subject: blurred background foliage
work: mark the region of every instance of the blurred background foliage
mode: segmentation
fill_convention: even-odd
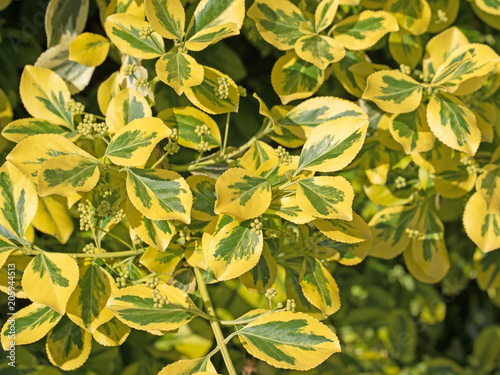
[[[492,295],[481,289],[481,281],[476,279],[479,262],[473,262],[476,247],[464,232],[460,218],[468,196],[452,202],[445,200],[439,214],[445,225],[446,241],[450,254],[451,269],[443,281],[432,286],[416,281],[406,270],[401,257],[391,260],[368,258],[358,266],[331,268],[339,285],[342,308],[326,321],[338,333],[343,353],[335,354],[319,367],[303,374],[321,374],[488,375],[500,375],[500,296]],[[86,375],[154,375],[167,364],[182,358],[197,358],[209,352],[213,343],[212,331],[204,320],[196,319],[175,333],[159,337],[134,330],[122,346],[109,348],[94,343],[90,357],[83,367],[66,373]],[[13,119],[28,117],[20,101],[18,89],[21,72],[25,65],[34,63],[46,48],[44,25],[46,0],[0,1],[0,45],[0,123],[2,127]],[[270,106],[281,102],[271,87],[270,72],[275,61],[282,54],[261,39],[251,21],[247,18],[240,35],[221,42],[193,55],[199,63],[217,68],[227,74],[250,92],[255,92]],[[232,320],[253,308],[266,307],[268,303],[264,296],[250,293],[236,280],[209,287],[219,317]],[[63,372],[52,366],[45,355],[45,341],[17,347],[15,369],[10,368],[4,354],[0,361],[0,375],[17,374],[57,375]],[[487,43],[500,53],[499,32],[479,18],[468,1],[462,0],[455,24],[472,42]],[[231,117],[230,145],[238,145],[256,133],[262,122],[256,101],[250,95],[241,99],[239,112]],[[92,112],[99,113],[96,97],[98,85],[121,65],[115,49],[105,63],[97,68],[90,84],[74,98]],[[276,369],[248,357],[237,340],[228,343],[235,363],[242,374],[294,374],[299,372]],[[360,213],[367,221],[381,208],[366,197],[363,188],[365,176],[354,169],[343,174],[352,182],[356,192],[354,211]],[[179,97],[166,85],[160,84],[155,87],[156,104],[153,109],[156,113],[165,108],[190,104],[184,96]],[[390,56],[386,37],[367,52],[373,61],[397,69],[398,65]],[[332,75],[316,94],[355,100]],[[96,2],[91,1],[86,31],[104,35]],[[13,145],[0,136],[0,158],[2,164]],[[2,324],[6,321],[7,297],[3,292],[0,296],[0,308]],[[172,162],[191,161],[193,156],[184,148]],[[278,300],[285,299],[285,281],[278,276]],[[179,276],[178,281],[189,291],[191,279]],[[500,251],[488,255],[490,262],[500,262]],[[214,366],[219,369],[225,368],[221,358],[213,357]],[[144,61],[144,66],[154,72],[153,62]],[[433,35],[423,34],[423,46]],[[226,116],[214,116],[221,126]],[[18,309],[24,307],[23,300],[18,300]]]

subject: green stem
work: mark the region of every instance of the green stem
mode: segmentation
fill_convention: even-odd
[[[225,152],[227,144],[228,134],[229,130],[230,114],[229,112],[227,115],[227,116],[225,128],[225,132],[224,137],[223,144],[222,146],[220,155],[223,156]]]
[[[154,43],[158,48],[160,51],[164,51],[164,50],[158,43],[155,38],[151,35],[149,35],[149,37]]]
[[[106,230],[96,226],[95,228],[112,237],[126,246],[130,249],[135,251],[134,247],[131,245],[127,243],[117,236],[107,231]]]
[[[141,249],[137,250],[134,250],[114,252],[102,253],[95,254],[77,253],[59,253],[68,255],[72,257],[81,258],[92,258],[96,259],[111,258],[118,258],[132,256],[140,255],[144,253],[146,249]],[[47,251],[41,249],[34,245],[33,246],[32,250],[38,253],[42,253]]]
[[[210,322],[218,347],[220,350],[229,373],[229,375],[238,375],[235,369],[229,354],[219,323],[219,321],[215,313],[215,310],[211,302],[210,297],[201,273],[198,268],[194,268],[194,270],[200,294],[207,312],[211,316]]]
[[[155,169],[168,155],[169,154],[165,152],[150,168],[151,169]]]

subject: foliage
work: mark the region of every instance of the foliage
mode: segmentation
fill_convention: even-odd
[[[494,29],[500,26],[500,1],[404,0],[200,0],[52,0],[35,10],[20,2],[0,1],[3,70],[0,86],[0,149],[4,160],[0,173],[0,290],[17,298],[15,304],[4,295],[5,308],[15,312],[16,337],[10,337],[13,318],[5,319],[0,338],[6,352],[15,342],[19,369],[27,374],[59,374],[61,370],[77,374],[274,374],[308,370],[313,374],[499,374],[500,326],[494,324],[500,301],[500,58]],[[44,33],[20,31],[9,25],[9,15],[30,15],[44,15]],[[8,373],[10,364],[4,360],[0,373]]]

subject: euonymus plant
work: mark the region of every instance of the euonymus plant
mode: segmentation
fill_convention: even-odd
[[[355,317],[346,313],[336,320],[327,319],[341,308],[342,284],[356,297],[361,291],[350,286],[351,268],[365,261],[367,270],[378,268],[392,280],[399,280],[424,302],[438,294],[430,285],[444,280],[453,261],[473,264],[480,289],[486,290],[495,304],[500,304],[500,169],[500,57],[490,45],[496,41],[453,27],[461,2],[452,0],[200,0],[50,0],[45,10],[45,28],[48,47],[33,64],[24,66],[19,82],[20,99],[30,117],[13,119],[10,99],[18,94],[0,92],[5,104],[1,146],[7,158],[0,169],[0,289],[7,294],[12,286],[18,301],[25,300],[15,316],[16,336],[10,338],[10,319],[0,333],[4,350],[46,338],[46,354],[53,365],[67,372],[84,366],[94,346],[121,346],[133,330],[174,340],[177,346],[201,345],[190,336],[195,326],[210,327],[214,337],[186,357],[167,357],[162,366],[142,373],[183,374],[251,373],[257,360],[285,370],[310,370],[342,354],[336,324]],[[399,331],[415,336],[407,311],[393,307],[385,324],[384,310],[367,312],[386,350],[403,364],[414,360],[414,351],[402,352],[395,347]],[[251,63],[271,85],[239,87],[243,65],[224,39],[241,38],[240,32],[255,49]],[[464,231],[479,249],[468,260],[448,246],[443,223],[462,217]],[[469,5],[486,24],[499,27],[500,1],[475,0]],[[211,302],[230,290],[236,290],[252,308],[231,310]],[[422,302],[416,315],[431,325],[441,321],[445,316]],[[456,365],[447,360],[427,361],[426,375],[434,368],[455,374]],[[257,117],[260,129],[235,136],[234,122],[243,123]],[[410,278],[402,268],[384,269],[385,262],[401,254]],[[392,363],[372,373],[399,373]],[[357,340],[343,332],[341,338],[348,346]],[[97,14],[87,25],[89,9]],[[336,361],[339,373],[350,373]]]

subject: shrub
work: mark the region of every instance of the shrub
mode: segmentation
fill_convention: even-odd
[[[16,364],[35,374],[58,370],[104,374],[252,374],[273,374],[315,369],[311,373],[449,374],[492,373],[499,368],[500,327],[494,324],[500,289],[500,158],[499,137],[500,59],[491,29],[499,26],[499,1],[393,0],[210,0],[192,1],[170,0],[51,0],[39,10],[18,3],[0,2],[5,14],[45,16],[46,51],[27,48],[28,42],[39,46],[41,36],[25,31],[5,28],[2,46],[12,61],[6,70],[23,70],[19,79],[2,81],[2,149],[6,160],[0,170],[0,284],[9,316],[1,332],[2,347],[16,358],[4,361],[4,369]],[[35,343],[46,336],[45,353],[38,342],[23,350],[20,345]],[[465,319],[453,306],[471,309]],[[475,278],[480,291],[467,283]]]

